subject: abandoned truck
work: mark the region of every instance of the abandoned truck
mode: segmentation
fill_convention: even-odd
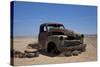
[[[65,28],[63,25],[64,24],[54,23],[45,23],[40,25],[40,29],[38,38],[39,44],[40,49],[44,49],[45,50],[49,53],[56,53],[61,52],[59,53],[64,52],[64,55],[67,56],[73,55],[77,55],[82,52],[86,51],[86,44],[82,43],[84,42],[84,35],[82,34],[78,34],[70,30],[66,29]]]

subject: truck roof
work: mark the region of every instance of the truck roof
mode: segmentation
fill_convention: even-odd
[[[64,24],[56,23],[52,23],[48,22],[50,23],[45,23],[41,24],[41,26],[48,25],[46,26],[53,25],[62,25]]]

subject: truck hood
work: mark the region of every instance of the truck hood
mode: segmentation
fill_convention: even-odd
[[[76,39],[80,39],[81,38],[81,34],[78,34],[73,31],[66,29],[61,29],[63,30],[59,29],[57,30],[51,30],[49,33],[49,35],[57,35],[57,37],[60,37],[62,34],[63,36],[62,37],[66,37],[66,35],[68,39],[71,40]],[[59,35],[60,36],[58,36],[58,35]]]
[[[71,36],[75,34],[73,31],[66,29],[58,29],[56,30],[51,30],[49,33],[53,35],[68,35],[69,36],[70,35]]]

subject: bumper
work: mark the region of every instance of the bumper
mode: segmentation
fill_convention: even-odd
[[[80,45],[67,47],[63,47],[59,50],[62,51],[70,51],[77,50],[81,50],[86,48],[86,44],[80,44]]]

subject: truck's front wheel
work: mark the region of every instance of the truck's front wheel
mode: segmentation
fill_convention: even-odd
[[[53,43],[49,43],[47,47],[47,52],[50,53],[55,53],[56,54],[60,52],[58,51],[56,45]]]

